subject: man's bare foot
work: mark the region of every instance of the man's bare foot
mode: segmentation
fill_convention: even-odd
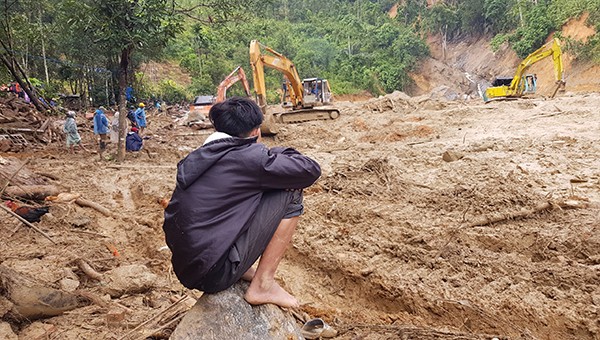
[[[253,267],[251,267],[242,275],[242,279],[246,281],[251,282],[254,276],[256,271],[255,270]]]
[[[260,288],[258,284],[252,285],[252,283],[244,295],[244,299],[249,303],[253,305],[272,304],[287,308],[299,307],[298,300],[293,296],[287,292],[274,281],[270,288],[264,290]]]

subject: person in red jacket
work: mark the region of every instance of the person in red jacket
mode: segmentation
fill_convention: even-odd
[[[241,278],[251,282],[244,297],[248,303],[255,305],[270,303],[285,307],[298,307],[298,300],[283,289],[275,280],[275,272],[291,239],[304,208],[302,190],[315,182],[321,174],[320,166],[312,159],[291,148],[278,147],[270,148],[259,142],[263,115],[257,104],[247,98],[233,97],[212,107],[208,115],[216,131],[202,145],[178,163],[176,188],[166,209],[163,227],[167,244],[172,253],[172,262],[174,271],[181,283],[191,289],[195,288],[207,293],[213,293],[227,289]],[[251,266],[261,257],[256,270]]]

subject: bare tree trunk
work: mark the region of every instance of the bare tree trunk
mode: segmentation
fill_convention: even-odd
[[[41,40],[42,52],[43,62],[46,80],[46,84],[49,85],[49,75],[46,57],[45,42],[44,37],[44,33],[42,29],[42,12],[40,7],[39,12],[39,16],[40,34]]]
[[[29,46],[26,42],[25,53],[26,54],[22,55],[22,62],[24,70],[27,70],[28,68],[28,59],[27,57],[29,53]]]
[[[443,31],[442,29],[440,30],[442,41],[442,60],[446,61],[447,45],[447,25],[445,25]]]
[[[49,82],[49,75],[46,57],[46,53],[44,40],[43,37],[41,42],[42,46],[42,50],[44,69],[45,73],[46,83],[48,86]]]
[[[110,106],[109,88],[108,79],[107,77],[105,80],[105,91],[106,103],[107,107]]]
[[[80,86],[81,99],[82,98],[84,103],[83,104],[86,109],[89,107],[89,103],[90,103],[87,89],[88,89],[89,85],[87,77],[87,67],[84,65]]]
[[[24,81],[19,75],[13,66],[13,64],[20,68],[19,64],[10,57],[10,61],[5,54],[0,54],[0,60],[4,64],[11,74],[19,84],[29,97],[32,102],[37,109],[42,112],[45,112],[47,108],[39,100],[36,93],[34,88],[30,87],[30,83]],[[24,73],[21,68],[21,72],[24,76]]]
[[[123,162],[125,158],[125,138],[127,131],[127,112],[125,92],[127,85],[129,63],[133,49],[130,45],[121,51],[121,56],[119,70],[119,94],[118,99],[120,115],[119,116],[119,128],[118,135],[119,135],[117,147],[117,162]]]

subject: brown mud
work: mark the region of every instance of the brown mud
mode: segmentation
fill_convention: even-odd
[[[268,145],[290,145],[320,161],[323,177],[305,193],[306,210],[278,275],[283,285],[303,302],[303,311],[314,317],[322,317],[339,331],[338,339],[447,338],[597,339],[600,335],[600,240],[599,235],[600,166],[598,141],[600,96],[564,94],[553,100],[538,98],[484,104],[479,101],[445,101],[394,94],[364,102],[337,102],[342,114],[338,120],[285,125],[278,136],[263,140]],[[59,142],[25,152],[2,155],[4,161],[29,160],[27,169],[56,177],[46,181],[112,210],[113,217],[72,203],[55,203],[39,225],[57,244],[6,216],[1,224],[0,262],[11,269],[34,276],[51,287],[59,288],[61,280],[74,274],[80,290],[99,297],[105,304],[95,303],[40,322],[54,326],[50,339],[117,338],[171,304],[174,296],[199,293],[186,291],[173,276],[161,228],[163,209],[156,200],[172,193],[177,161],[203,142],[211,130],[196,131],[176,124],[167,114],[150,113],[145,153],[128,154],[124,164],[98,160],[98,155],[81,152],[71,156]],[[147,289],[111,298],[101,283],[86,276],[74,262],[82,257],[100,274],[127,264],[144,264],[157,280]],[[519,218],[473,227],[471,222],[492,216],[515,214],[547,202],[561,203],[568,199],[583,203],[581,209],[550,208]],[[125,310],[125,317],[119,322],[107,324],[107,316],[114,306]],[[82,132],[89,149],[94,149],[90,130]],[[458,156],[448,162],[442,158],[446,151]],[[27,324],[13,324],[16,334]]]

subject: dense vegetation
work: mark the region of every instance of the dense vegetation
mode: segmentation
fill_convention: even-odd
[[[590,24],[600,30],[600,2],[596,0],[458,0],[437,1],[428,7],[426,0],[328,0],[203,1],[183,0],[17,0],[1,3],[0,53],[4,67],[0,67],[0,81],[5,82],[14,80],[15,74],[28,77],[31,85],[48,98],[61,93],[80,93],[91,99],[92,104],[115,103],[126,85],[133,85],[140,98],[159,97],[168,101],[180,101],[198,94],[214,94],[217,84],[236,66],[241,65],[251,76],[247,47],[253,38],[282,53],[295,63],[301,77],[320,77],[329,79],[335,93],[353,93],[365,90],[377,94],[404,89],[412,83],[408,74],[429,51],[423,39],[427,34],[439,34],[449,41],[467,36],[486,34],[491,39],[494,47],[506,42],[522,57],[542,45],[549,33],[557,30],[570,18],[588,11]],[[138,66],[150,60],[168,60],[183,67],[193,77],[192,85],[185,86],[172,80],[165,80],[155,83],[145,82]],[[598,34],[585,45],[567,41],[567,46],[581,58],[599,58],[600,38]],[[273,99],[281,83],[281,74],[268,70],[268,88]],[[23,71],[10,70],[10,65],[22,67]]]
[[[561,26],[566,23],[568,19],[579,16],[586,12],[590,14],[588,24],[600,31],[600,2],[596,0],[461,0],[438,1],[435,5],[428,8],[420,1],[408,0],[402,11],[410,13],[417,12],[419,18],[423,18],[428,30],[447,35],[449,40],[465,35],[477,35],[483,33],[489,34],[493,39],[493,45],[498,46],[504,42],[508,42],[518,55],[523,58],[543,44],[550,33],[560,30]],[[599,58],[597,53],[600,43],[597,35],[585,46],[574,46],[572,41],[566,42],[581,58]],[[420,5],[415,9],[413,2]],[[416,18],[411,22],[419,22]],[[595,61],[600,62],[600,58]]]

